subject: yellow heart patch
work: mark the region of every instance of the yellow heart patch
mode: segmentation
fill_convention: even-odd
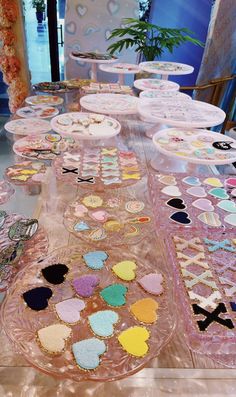
[[[221,181],[217,178],[213,178],[214,177],[210,178],[206,178],[203,182],[205,184],[215,187],[223,187],[223,185]]]
[[[119,342],[124,350],[130,354],[136,357],[142,357],[146,355],[149,349],[149,345],[145,342],[149,339],[150,335],[150,332],[144,327],[139,326],[135,326],[127,329],[119,334],[118,339]]]
[[[130,281],[134,280],[136,276],[135,271],[135,270],[137,266],[135,262],[127,260],[126,260],[118,263],[112,267],[113,272],[117,275],[116,276],[125,281]]]
[[[154,323],[157,319],[157,315],[156,312],[159,306],[157,302],[154,299],[150,298],[145,298],[137,301],[129,307],[131,312],[137,320],[143,323],[150,324]]]

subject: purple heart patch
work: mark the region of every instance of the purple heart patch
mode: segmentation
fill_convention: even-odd
[[[92,296],[96,287],[99,283],[100,282],[99,278],[95,275],[85,275],[75,279],[74,279],[72,283],[75,290],[78,295],[82,297],[87,298]]]

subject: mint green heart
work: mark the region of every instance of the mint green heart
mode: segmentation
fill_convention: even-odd
[[[93,332],[97,335],[101,337],[108,337],[113,335],[114,329],[113,325],[116,324],[119,319],[118,315],[115,311],[111,310],[103,310],[94,313],[88,317],[88,320],[91,328]]]
[[[226,191],[225,189],[221,188],[214,188],[212,189],[207,193],[217,198],[222,199],[228,199],[229,197],[229,196]]]
[[[100,295],[108,305],[112,306],[117,307],[124,305],[126,302],[126,298],[125,296],[128,290],[129,289],[122,284],[120,284],[116,283],[118,284],[113,284],[103,289],[100,293]]]
[[[235,213],[236,213],[236,206],[234,202],[229,200],[223,200],[221,201],[216,205],[220,208],[228,212]]]

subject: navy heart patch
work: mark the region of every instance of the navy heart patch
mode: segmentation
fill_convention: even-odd
[[[176,212],[171,215],[170,218],[171,219],[175,222],[184,225],[188,225],[192,223],[191,219],[189,218],[189,214],[183,211],[178,211],[180,212]]]
[[[173,198],[169,200],[165,203],[169,206],[177,209],[185,209],[186,207],[186,206],[183,200],[179,198]]]
[[[24,300],[28,307],[32,309],[33,310],[38,311],[46,309],[48,305],[48,301],[52,296],[52,291],[50,288],[44,287],[38,287],[27,291],[22,295]]]
[[[64,276],[68,273],[69,269],[66,265],[62,264],[54,264],[42,269],[42,274],[45,279],[50,283],[55,285],[63,283],[65,281],[65,277]]]

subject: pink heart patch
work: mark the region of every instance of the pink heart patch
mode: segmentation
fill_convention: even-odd
[[[106,211],[102,210],[97,210],[99,211],[95,211],[89,214],[91,218],[99,222],[103,222],[102,223],[107,221],[109,215]]]
[[[228,178],[225,182],[227,183],[225,184],[232,187],[236,187],[236,178]]]
[[[159,295],[163,293],[163,287],[162,285],[163,281],[163,277],[161,274],[155,273],[151,273],[147,275],[146,275],[139,280],[138,281],[138,282],[144,290],[154,295]]]

